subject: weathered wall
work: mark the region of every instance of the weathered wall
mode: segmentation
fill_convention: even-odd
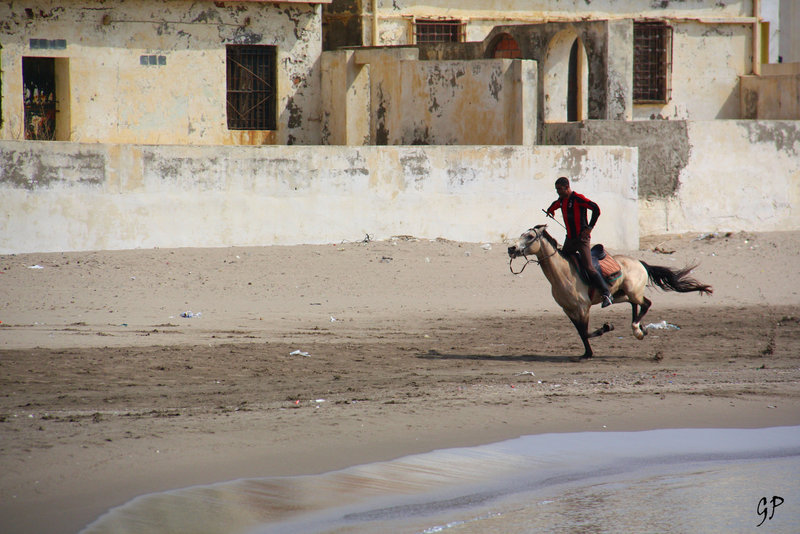
[[[638,163],[639,186],[638,191],[640,199],[673,196],[678,189],[681,172],[688,163],[690,150],[688,138],[686,121],[586,121],[579,123],[547,124],[545,130],[545,144],[562,145],[616,145],[637,147],[639,156]]]
[[[323,54],[322,77],[324,90],[323,141],[329,144],[423,145],[479,145],[534,144],[536,132],[536,62],[504,59],[462,61],[417,61],[417,48],[393,48],[368,50],[327,52]],[[370,132],[363,131],[366,124]]]
[[[56,2],[49,0],[0,2],[0,32],[2,75],[2,139],[24,139],[22,56],[56,57],[66,62],[70,93],[60,103],[56,121],[68,124],[57,139],[84,142],[175,144],[319,144],[320,96],[318,60],[321,52],[321,12],[320,5],[198,1],[154,0],[87,2]],[[276,131],[239,131],[227,129],[226,90],[226,44],[256,44],[277,46],[278,127]],[[64,49],[40,49],[30,47],[32,39],[63,40],[67,43]],[[144,55],[163,56],[164,65],[142,65],[139,58]]]
[[[209,147],[0,142],[0,253],[12,252],[317,243],[362,239],[367,234],[377,240],[400,234],[478,242],[514,238],[527,228],[546,221],[540,210],[556,198],[552,183],[558,175],[570,175],[576,188],[603,205],[603,215],[594,236],[614,249],[638,247],[636,149],[617,147],[286,147]]]
[[[665,104],[634,105],[634,119],[704,120],[739,118],[739,76],[752,73],[752,49],[751,38],[752,26],[746,23],[736,24],[729,23],[721,24],[676,21],[669,23],[674,27],[673,36],[672,89],[671,100]]]
[[[762,76],[741,76],[741,117],[747,119],[790,120],[800,120],[800,63],[780,63],[782,64],[762,65]]]
[[[756,231],[796,230],[800,228],[800,121],[687,121],[689,157],[680,173],[678,189],[673,195],[643,200],[640,204],[640,231],[645,234],[751,230]]]
[[[460,2],[456,8],[447,0],[427,1],[379,0],[379,45],[403,45],[413,43],[412,26],[414,18],[445,18],[466,21],[466,41],[489,41],[496,26],[539,24],[554,28],[543,42],[528,43],[510,31],[518,42],[525,58],[537,60],[540,67],[539,80],[545,81],[543,69],[547,69],[546,52],[552,38],[569,26],[597,22],[608,24],[608,42],[600,42],[578,30],[591,62],[603,61],[589,66],[589,112],[581,118],[595,119],[642,120],[658,118],[702,120],[739,118],[739,76],[752,72],[753,0],[714,0],[641,2],[636,0],[554,0],[490,2],[471,0]],[[644,19],[664,20],[673,27],[672,98],[665,104],[632,105],[630,81],[632,73],[632,30],[621,22]],[[550,120],[541,108],[538,113],[545,122]],[[539,94],[540,107],[548,96]]]
[[[508,34],[519,44],[521,57],[536,60],[539,70],[538,96],[540,124],[551,122],[563,122],[567,120],[567,102],[570,98],[568,88],[570,51],[575,40],[579,39],[578,84],[578,120],[593,119],[629,120],[632,115],[632,96],[631,87],[633,54],[632,43],[632,21],[628,20],[610,21],[582,21],[498,26],[488,35],[483,44],[487,54],[494,40],[501,35]]]
[[[752,230],[763,231],[800,229],[800,121],[589,121],[585,123],[551,124],[546,126],[547,142],[554,144],[577,145],[620,145],[637,147],[638,154],[640,233],[645,234]]]
[[[495,25],[513,23],[539,23],[543,21],[611,20],[621,18],[666,17],[690,19],[703,17],[721,19],[752,16],[752,0],[666,0],[662,1],[620,0],[505,0],[501,2],[481,0],[463,0],[455,4],[450,0],[378,0],[378,19],[379,45],[396,45],[411,44],[411,18],[442,18],[468,20],[466,40],[471,41],[483,40]],[[367,17],[371,18],[370,2],[363,2]],[[368,29],[365,34],[371,40]],[[364,44],[371,44],[368,39]]]

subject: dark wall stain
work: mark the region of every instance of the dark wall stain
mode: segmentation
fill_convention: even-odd
[[[494,99],[498,102],[500,101],[500,93],[503,88],[503,84],[501,78],[502,74],[495,69],[491,74],[489,89],[490,93]]]
[[[773,144],[777,151],[797,155],[800,150],[800,128],[797,121],[739,121],[738,123],[748,130],[748,137],[751,143],[760,143]]]
[[[633,146],[638,148],[638,170],[639,178],[638,193],[640,198],[663,198],[675,196],[680,185],[680,173],[688,164],[690,153],[687,125],[686,121],[591,121],[586,123],[568,124],[550,124],[546,126],[546,143],[560,145],[610,145]]]
[[[389,132],[386,125],[387,115],[386,101],[383,94],[382,85],[380,85],[377,89],[376,93],[378,101],[376,123],[376,134],[375,145],[388,145]]]
[[[300,107],[294,102],[294,98],[291,97],[287,100],[286,109],[289,113],[288,121],[287,122],[287,126],[289,129],[300,128],[302,125],[302,111]]]
[[[243,27],[237,27],[234,31],[231,40],[235,44],[250,45],[262,43],[263,38],[263,34],[251,31]]]
[[[414,187],[418,190],[422,189],[425,180],[428,176],[430,171],[430,162],[428,158],[424,153],[415,152],[404,155],[400,157],[400,163],[403,169],[404,176],[413,178]]]
[[[2,171],[0,171],[0,183],[14,188],[32,190],[47,188],[59,183],[68,184],[72,183],[84,185],[100,186],[106,181],[105,168],[105,160],[104,155],[81,151],[75,154],[66,154],[55,157],[46,152],[31,149],[22,151],[15,151],[11,150],[0,152],[0,161],[2,161]],[[74,175],[78,179],[69,179]],[[63,168],[68,165],[67,169]]]
[[[747,88],[742,88],[742,97],[744,102],[743,119],[756,119],[758,115],[759,92]]]

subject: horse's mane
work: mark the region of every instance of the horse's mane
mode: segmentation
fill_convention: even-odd
[[[552,245],[555,250],[559,250],[559,245],[556,239],[551,236],[546,230],[547,226],[546,224],[542,224],[534,227],[535,230],[540,230],[542,236]]]

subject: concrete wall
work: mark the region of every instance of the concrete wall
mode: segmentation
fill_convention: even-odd
[[[512,23],[537,23],[545,21],[607,20],[621,18],[707,18],[726,19],[752,16],[752,0],[694,0],[690,2],[682,0],[649,1],[635,0],[510,0],[497,1],[477,0],[462,0],[456,3],[451,0],[377,0],[378,10],[378,45],[404,45],[413,43],[411,25],[414,18],[440,18],[468,20],[466,40],[471,41],[483,40],[494,26]],[[371,45],[372,14],[369,1],[363,0],[365,16],[363,45]]]
[[[752,230],[757,231],[794,230],[800,229],[800,121],[589,121],[584,123],[546,125],[547,142],[554,144],[579,145],[622,145],[638,148],[639,199],[640,234]]]
[[[675,195],[680,185],[680,176],[690,157],[690,149],[687,131],[687,121],[587,121],[578,123],[547,124],[545,128],[545,143],[556,145],[616,145],[637,147],[638,151],[638,193],[641,200],[653,197],[667,197]],[[713,146],[706,149],[715,150]]]
[[[535,62],[503,59],[461,61],[419,61],[416,47],[366,50],[325,52],[322,63],[322,84],[324,89],[323,142],[330,144],[421,145],[491,145],[534,144],[536,135],[536,102],[537,72]]]
[[[577,30],[591,62],[595,51],[603,59],[603,64],[589,64],[589,112],[580,118],[594,119],[643,120],[664,118],[681,120],[739,119],[739,76],[752,73],[752,35],[755,21],[752,0],[712,0],[645,2],[634,0],[512,0],[501,2],[466,0],[455,5],[450,1],[378,0],[379,45],[406,45],[414,43],[412,26],[415,18],[434,18],[457,19],[466,22],[466,41],[486,41],[499,26],[534,24],[555,27],[558,32],[577,24],[602,23],[608,25],[608,43],[599,43]],[[673,27],[672,97],[667,103],[633,105],[631,100],[632,52],[632,31],[622,23],[643,19],[663,20]],[[552,34],[543,42],[529,44],[515,35],[525,58],[537,60],[541,69],[551,69],[545,57],[552,38],[559,38]],[[540,108],[539,117],[549,122],[548,113]],[[540,107],[549,96],[539,94]],[[546,81],[545,73],[540,70],[539,80]],[[560,101],[562,94],[548,95]],[[370,37],[364,44],[373,44]]]
[[[523,146],[431,147],[203,147],[50,143],[0,142],[0,253],[73,250],[321,243],[363,239],[366,234],[377,240],[401,234],[477,242],[515,238],[532,225],[547,222],[540,210],[556,198],[552,183],[560,174],[572,177],[574,187],[599,203],[604,210],[594,237],[615,249],[637,248],[639,235],[637,208],[636,149],[617,147],[527,147]],[[554,235],[563,238],[561,229],[554,224]]]
[[[796,230],[800,228],[800,121],[687,121],[687,134],[689,157],[679,176],[679,186],[674,195],[643,200],[640,204],[640,231],[645,234],[723,231],[771,231]]]
[[[57,139],[84,142],[168,144],[319,144],[320,97],[321,7],[302,3],[225,2],[178,0],[123,0],[54,2],[50,0],[0,3],[0,63],[2,67],[2,126],[0,140],[24,139],[22,57],[27,56],[57,57],[64,69],[56,78],[69,81],[58,97]],[[226,103],[226,44],[253,44],[277,46],[277,131],[228,130]],[[65,40],[65,48],[32,48],[30,39]],[[163,56],[164,65],[141,65],[141,56]]]
[[[716,24],[691,21],[668,21],[673,28],[672,94],[669,103],[634,105],[633,120],[646,119],[696,120],[739,119],[739,76],[752,73],[752,25],[747,23],[724,23]]]
[[[790,120],[800,120],[800,63],[783,63],[779,64],[762,65],[762,76],[741,76],[741,117],[747,119]]]

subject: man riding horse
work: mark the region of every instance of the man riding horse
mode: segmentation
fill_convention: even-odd
[[[559,177],[554,184],[559,197],[546,211],[547,215],[552,217],[557,209],[561,209],[567,233],[561,252],[567,257],[579,251],[578,258],[589,279],[602,294],[602,307],[604,308],[612,304],[613,300],[608,287],[603,277],[594,267],[591,260],[591,231],[594,227],[600,215],[600,210],[598,205],[586,197],[572,190],[569,181],[566,177]],[[587,209],[592,211],[591,219],[587,221]]]

